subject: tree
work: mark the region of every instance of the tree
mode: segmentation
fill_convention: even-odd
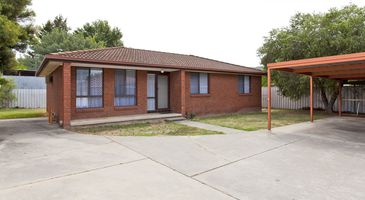
[[[15,86],[14,83],[10,80],[6,79],[2,77],[1,78],[1,73],[0,76],[0,107],[7,107],[10,102],[15,98],[14,93],[13,95],[12,90]]]
[[[8,69],[16,66],[16,63],[14,51],[24,52],[29,44],[33,39],[34,33],[34,28],[31,22],[32,19],[35,15],[35,13],[27,7],[31,4],[31,0],[0,0],[0,64],[1,70]]]
[[[41,26],[39,31],[37,34],[38,38],[40,38],[40,39],[46,34],[52,32],[52,30],[56,29],[56,28],[64,31],[67,32],[70,30],[70,27],[68,27],[67,22],[67,18],[65,18],[61,15],[57,15],[53,20],[48,20],[45,24]]]
[[[272,30],[265,39],[264,44],[259,48],[258,53],[261,59],[261,62],[266,68],[268,63],[293,60],[317,57],[328,56],[361,52],[365,51],[365,7],[359,7],[355,5],[350,5],[340,9],[333,8],[326,13],[319,13],[311,14],[299,13],[291,18],[289,26],[282,28]],[[272,74],[273,83],[277,86],[282,94],[293,99],[298,99],[304,95],[308,95],[309,89],[309,82],[308,77],[284,72],[278,72],[274,70]],[[314,81],[314,86],[320,91],[322,100],[325,106],[326,111],[331,112],[338,94],[338,87],[336,81],[327,79],[317,78]]]
[[[107,21],[105,20],[98,20],[91,23],[86,23],[82,28],[78,28],[75,32],[77,34],[83,34],[85,38],[86,37],[90,37],[94,38],[97,42],[102,42],[104,43],[106,47],[110,47],[123,46],[122,37],[123,36],[121,31],[117,27],[111,28]]]
[[[39,27],[36,34],[37,38],[32,43],[26,54],[23,55],[17,59],[18,64],[18,68],[20,67],[24,67],[28,69],[36,70],[41,61],[43,57],[44,56],[36,52],[34,52],[34,46],[39,46],[41,41],[43,37],[44,36],[50,33],[54,30],[56,29],[60,30],[64,32],[67,32],[72,29],[69,28],[67,24],[67,19],[62,16],[63,15],[58,15],[52,20],[48,20],[46,23]]]
[[[43,57],[39,55],[34,55],[34,51],[31,56],[29,53],[22,56],[17,59],[18,65],[17,69],[18,68],[21,68],[31,70],[37,70],[41,62]]]
[[[104,47],[104,44],[100,42],[96,42],[94,38],[86,38],[80,34],[73,34],[57,28],[48,33],[43,36],[39,43],[35,44],[32,48],[33,48],[33,56],[27,55],[20,59],[19,58],[20,63],[33,69],[37,69],[46,54],[53,53],[68,51],[80,50],[89,49],[100,48]]]

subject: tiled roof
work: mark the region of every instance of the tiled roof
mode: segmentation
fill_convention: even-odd
[[[111,64],[130,65],[136,66],[159,67],[193,70],[224,72],[258,74],[264,74],[262,71],[252,68],[237,65],[214,60],[191,55],[178,54],[154,51],[120,47],[114,47],[110,48],[105,48],[88,50],[72,51],[48,54],[42,64],[37,74],[38,75],[48,60],[65,60],[82,62]]]

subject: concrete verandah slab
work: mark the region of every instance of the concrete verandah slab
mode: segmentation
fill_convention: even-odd
[[[182,117],[182,115],[178,113],[147,113],[149,114],[128,115],[110,117],[94,118],[84,119],[72,120],[71,122],[71,126],[79,126],[98,125],[102,124],[119,123],[137,122],[139,121],[160,120],[167,120],[173,118]]]

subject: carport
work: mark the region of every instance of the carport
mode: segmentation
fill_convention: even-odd
[[[312,123],[314,119],[313,104],[313,78],[325,78],[332,79],[338,81],[339,86],[338,107],[338,115],[341,116],[342,114],[342,98],[341,93],[342,87],[345,82],[357,80],[365,80],[365,52],[361,52],[363,53],[358,53],[342,55],[322,57],[289,61],[283,62],[271,63],[267,65],[268,88],[268,130],[271,130],[271,76],[272,70],[276,70],[309,76],[310,80],[310,120]]]

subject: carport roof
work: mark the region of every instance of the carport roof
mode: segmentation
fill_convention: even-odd
[[[268,69],[284,71],[290,72],[292,73],[308,75],[314,77],[319,77],[332,79],[343,80],[360,80],[365,79],[365,52],[361,52],[363,53],[358,53],[341,55],[322,57],[290,61],[273,63],[268,64]]]

